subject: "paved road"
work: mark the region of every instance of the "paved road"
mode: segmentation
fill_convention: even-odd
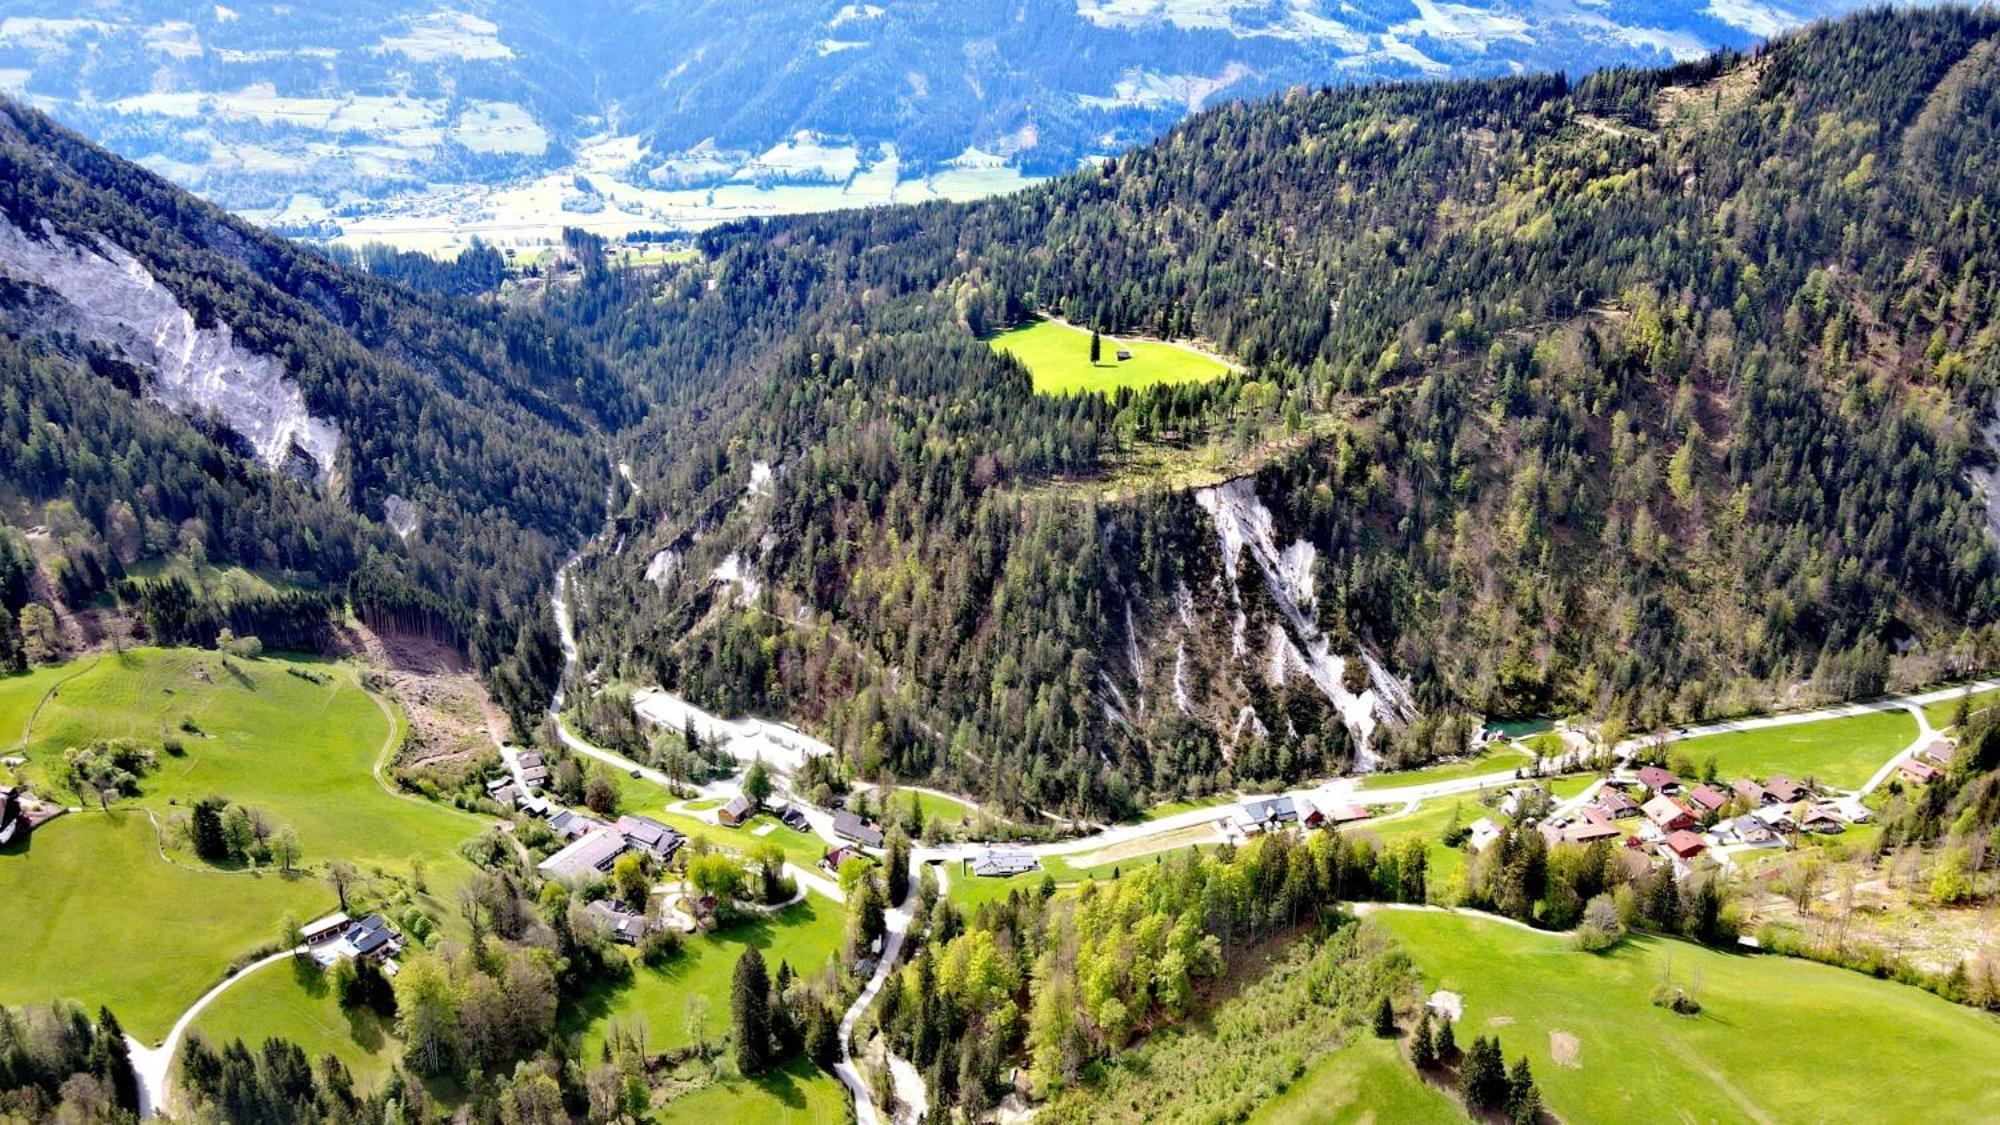
[[[856,1125],[880,1125],[881,1118],[872,1093],[854,1060],[852,1039],[855,1028],[880,991],[899,958],[911,917],[909,909],[916,893],[916,879],[911,879],[902,901],[885,912],[886,932],[883,951],[875,970],[861,993],[843,1016],[839,1029],[841,1056],[835,1068],[836,1074],[854,1097]]]
[[[217,984],[182,1014],[159,1047],[149,1048],[128,1034],[126,1040],[131,1061],[138,1083],[142,1119],[158,1116],[164,1104],[171,1078],[171,1066],[180,1041],[195,1018],[213,1001],[230,988],[259,970],[293,956],[293,950],[286,950],[268,956],[251,964]]]

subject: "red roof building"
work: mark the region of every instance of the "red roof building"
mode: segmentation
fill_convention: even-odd
[[[1665,845],[1672,854],[1682,860],[1689,860],[1705,851],[1705,846],[1699,837],[1691,832],[1683,830],[1670,833],[1665,840]]]
[[[1644,766],[1637,772],[1641,784],[1651,793],[1676,793],[1681,787],[1681,782],[1672,772],[1657,766]]]
[[[1669,797],[1662,795],[1648,800],[1643,807],[1644,815],[1663,831],[1670,832],[1691,828],[1695,821],[1692,812],[1686,807]]]
[[[1708,785],[1696,785],[1689,793],[1690,800],[1698,807],[1709,813],[1719,812],[1728,802],[1728,797],[1720,791]]]

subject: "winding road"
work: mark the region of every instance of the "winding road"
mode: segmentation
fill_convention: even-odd
[[[267,956],[247,966],[218,983],[184,1012],[158,1047],[150,1048],[128,1034],[125,1038],[133,1070],[138,1081],[141,1119],[159,1116],[169,1089],[172,1063],[180,1042],[191,1024],[207,1006],[234,985],[267,966],[292,957],[296,950],[284,950]]]

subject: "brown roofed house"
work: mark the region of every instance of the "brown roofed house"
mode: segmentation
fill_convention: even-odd
[[[1754,780],[1745,778],[1735,781],[1732,785],[1732,790],[1752,807],[1758,807],[1776,800],[1765,788]]]
[[[1943,772],[1929,763],[1913,757],[1903,759],[1898,765],[1899,772],[1908,779],[1919,784],[1927,784],[1937,779]]]
[[[1615,819],[1640,815],[1640,805],[1622,790],[1607,786],[1601,789],[1595,800],[1596,807],[1603,810],[1607,815]]]
[[[1672,772],[1657,766],[1644,766],[1638,772],[1639,781],[1649,792],[1657,794],[1662,793],[1670,794],[1678,792],[1681,788],[1681,782]]]
[[[1789,804],[1810,796],[1810,790],[1803,784],[1781,775],[1774,775],[1765,782],[1765,787],[1779,803]]]
[[[725,826],[736,827],[741,825],[755,813],[756,803],[746,794],[738,793],[717,811],[718,821]]]
[[[1728,803],[1728,797],[1720,791],[1706,784],[1694,786],[1687,796],[1697,808],[1711,814],[1718,812]]]

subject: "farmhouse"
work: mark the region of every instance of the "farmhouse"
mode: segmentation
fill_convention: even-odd
[[[1907,780],[1919,784],[1927,784],[1937,779],[1942,771],[1925,761],[1913,757],[1903,759],[1898,765],[1898,770]]]
[[[344,915],[331,915],[305,928],[320,927],[320,937],[310,943],[312,957],[323,967],[330,967],[341,959],[359,960],[377,963],[386,962],[402,949],[405,939],[380,913],[369,915],[358,922],[348,921]],[[341,926],[328,929],[322,924],[330,924],[335,917],[341,919]]]
[[[316,945],[340,936],[351,923],[349,916],[342,912],[336,912],[308,923],[301,927],[299,932],[303,943],[309,946]]]
[[[1305,796],[1294,797],[1294,803],[1298,818],[1298,823],[1309,829],[1318,828],[1330,822],[1327,814]]]
[[[864,846],[880,848],[883,843],[883,835],[880,829],[868,823],[849,810],[842,809],[835,812],[834,819],[834,832],[838,836]]]
[[[738,827],[750,818],[756,811],[756,803],[746,794],[738,793],[717,811],[718,820],[723,826]]]
[[[1933,740],[1919,751],[1920,755],[1934,765],[1943,768],[1950,766],[1957,748],[1948,740],[1939,738]]]
[[[1849,823],[1860,824],[1869,822],[1873,817],[1872,811],[1858,798],[1851,796],[1843,796],[1828,802],[1828,807]]]
[[[1641,785],[1652,794],[1676,794],[1683,788],[1680,781],[1672,772],[1657,766],[1644,766],[1637,772]]]
[[[1248,835],[1266,831],[1274,831],[1286,824],[1296,822],[1299,816],[1295,800],[1287,795],[1250,801],[1243,804],[1237,818],[1239,829]]]
[[[1648,800],[1642,810],[1645,816],[1663,832],[1671,832],[1691,828],[1695,821],[1690,810],[1670,797],[1660,794]]]
[[[522,812],[532,817],[543,818],[549,817],[553,809],[549,801],[544,798],[522,794],[517,796],[517,803]]]
[[[788,803],[777,806],[771,810],[785,826],[799,832],[807,833],[811,831],[810,823],[803,809],[797,805]]]
[[[1007,877],[1026,873],[1037,869],[1039,865],[1035,858],[1026,852],[990,850],[971,858],[969,862],[971,874],[981,877]]]
[[[644,916],[623,910],[606,900],[598,900],[590,903],[585,909],[585,915],[615,942],[630,945],[636,944],[643,938],[650,928]]]
[[[1822,834],[1836,834],[1844,831],[1845,823],[1832,807],[1825,805],[1815,805],[1799,815],[1799,824],[1804,831]]]
[[[629,849],[624,835],[599,825],[596,830],[575,840],[540,863],[537,869],[547,878],[587,877],[607,873],[618,857]]]

